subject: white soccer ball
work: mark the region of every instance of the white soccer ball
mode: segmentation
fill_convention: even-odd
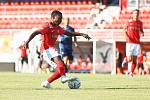
[[[75,79],[70,81],[68,81],[68,87],[71,89],[76,89],[80,88],[81,84],[80,79],[78,78]]]

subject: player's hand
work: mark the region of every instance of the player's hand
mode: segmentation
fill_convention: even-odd
[[[28,47],[28,43],[25,42],[22,46],[24,46],[22,47],[27,49]]]
[[[90,40],[92,38],[87,35],[89,34],[83,34],[82,36],[87,39]]]
[[[75,47],[79,47],[78,46],[77,42],[74,43]]]

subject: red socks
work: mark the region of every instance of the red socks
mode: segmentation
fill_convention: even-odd
[[[61,77],[63,75],[65,75],[65,66],[63,62],[62,61],[58,61],[57,64],[56,70],[60,73]]]
[[[136,63],[132,63],[131,73],[132,72],[133,74],[136,67]]]
[[[57,71],[53,73],[52,76],[47,79],[48,82],[51,83],[55,80],[61,77],[60,73]]]
[[[57,63],[56,72],[53,73],[51,77],[49,77],[47,81],[50,83],[51,83],[55,80],[59,78],[63,75],[65,75],[65,70],[64,63],[62,61],[58,61]]]

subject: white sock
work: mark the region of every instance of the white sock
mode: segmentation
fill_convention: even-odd
[[[131,72],[132,62],[128,62],[128,72]]]

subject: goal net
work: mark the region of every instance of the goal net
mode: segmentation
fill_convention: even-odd
[[[115,47],[115,43],[106,41],[98,40],[99,41],[94,41],[93,44],[93,72],[96,73],[108,73],[115,74],[115,65],[114,67],[115,63],[115,58],[114,60],[115,56],[115,51],[114,53],[115,48],[113,47]]]

